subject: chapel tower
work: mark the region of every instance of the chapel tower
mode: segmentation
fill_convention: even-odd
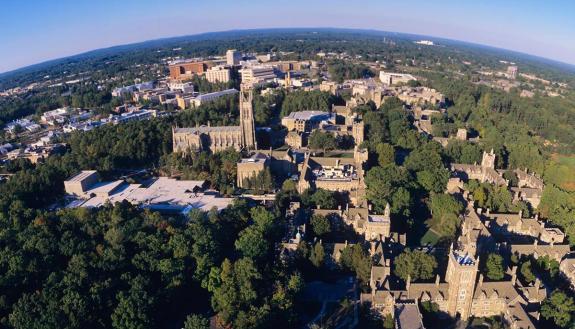
[[[255,136],[255,127],[253,113],[253,107],[252,103],[253,99],[253,92],[252,87],[244,84],[242,84],[240,94],[240,124],[242,136],[242,141],[243,147],[249,150],[253,150],[257,149],[257,144]]]
[[[448,298],[448,313],[453,317],[460,315],[462,319],[467,319],[470,315],[472,302],[475,289],[478,267],[478,263],[475,257],[461,250],[453,250],[453,244],[449,250],[448,261],[448,266],[446,274],[445,281],[449,283]]]

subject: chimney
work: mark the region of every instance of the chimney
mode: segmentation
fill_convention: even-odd
[[[512,285],[515,285],[516,283],[517,275],[516,271],[517,273],[517,266],[513,266],[511,270],[512,279],[511,280]]]
[[[341,210],[341,205],[338,205],[338,210]]]
[[[541,283],[538,277],[537,279],[536,277],[535,281],[535,285],[534,283],[535,290],[537,294],[538,297],[539,295],[539,291]]]
[[[409,291],[411,279],[411,277],[409,274],[406,281],[406,290]]]
[[[479,275],[479,279],[478,286],[481,287],[482,287],[483,281],[484,279],[483,274],[481,274]]]
[[[345,246],[348,246],[348,240],[345,240]]]
[[[376,250],[375,243],[376,242],[371,242],[370,245],[370,253],[372,257],[375,253],[375,248]]]
[[[480,215],[482,214],[483,210],[482,208],[477,208],[477,214]]]
[[[349,209],[349,203],[346,203],[346,211],[350,210]]]
[[[321,206],[320,205],[316,205],[316,209],[321,209]]]
[[[390,259],[386,258],[385,261],[385,265],[386,267],[390,267]]]
[[[519,219],[522,219],[523,217],[522,218],[523,212],[522,210],[519,210],[518,217],[519,215]]]
[[[372,205],[370,204],[368,204],[368,209],[370,213],[372,210]]]
[[[538,245],[538,241],[539,240],[535,239],[533,245],[536,246]]]
[[[435,285],[438,286],[439,286],[440,281],[440,277],[438,273],[436,276]]]
[[[490,214],[490,210],[488,207],[486,210],[486,215],[489,216]]]

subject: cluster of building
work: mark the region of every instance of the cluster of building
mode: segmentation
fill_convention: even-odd
[[[461,233],[456,243],[452,244],[448,252],[448,260],[446,272],[443,276],[437,275],[434,282],[413,282],[408,278],[404,284],[394,279],[391,273],[393,259],[386,258],[383,253],[377,255],[378,262],[372,266],[370,284],[371,292],[362,294],[362,301],[371,305],[372,309],[382,315],[399,315],[405,304],[428,302],[435,303],[441,311],[455,318],[486,317],[503,315],[510,328],[522,329],[535,328],[534,322],[539,319],[539,305],[547,295],[547,290],[537,278],[533,285],[524,286],[517,278],[517,267],[508,268],[504,280],[487,282],[479,270],[479,259],[489,252],[495,252],[506,255],[541,257],[547,256],[559,262],[567,257],[570,252],[570,246],[564,242],[565,234],[557,228],[547,227],[539,218],[524,218],[520,214],[494,214],[474,207],[472,201],[467,200],[467,210],[462,220]],[[562,263],[564,268],[573,270],[572,262]],[[454,193],[461,193],[465,199],[471,196],[465,191],[461,190]],[[419,313],[413,310],[415,319],[420,318]]]
[[[492,149],[489,153],[484,151],[481,164],[452,164],[451,169],[455,176],[454,180],[449,181],[451,186],[453,184],[458,185],[457,179],[465,181],[472,179],[477,180],[482,183],[488,183],[500,186],[509,186],[509,181],[503,177],[506,170],[501,170],[495,169],[495,163],[496,157]],[[531,204],[532,208],[537,208],[541,200],[544,187],[544,183],[542,179],[533,173],[530,173],[526,170],[516,169],[512,171],[517,177],[517,187],[509,187],[512,193],[515,201],[525,201]]]
[[[381,316],[393,315],[398,328],[423,328],[417,304],[424,302],[434,302],[442,313],[463,319],[503,315],[511,328],[535,328],[540,303],[547,295],[546,289],[538,279],[533,285],[524,286],[517,278],[516,268],[510,268],[502,281],[487,281],[479,272],[479,259],[490,251],[508,255],[541,257],[546,256],[561,262],[561,270],[575,279],[575,261],[569,258],[570,249],[561,230],[548,225],[537,217],[524,219],[522,214],[499,214],[475,207],[463,183],[471,179],[500,186],[509,186],[509,181],[504,178],[505,171],[495,169],[496,157],[493,151],[484,153],[481,164],[453,164],[447,192],[457,194],[466,202],[466,213],[461,219],[461,230],[456,242],[447,251],[447,270],[432,282],[400,282],[391,272],[395,253],[389,253],[390,246],[405,248],[405,236],[392,232],[391,208],[388,204],[382,214],[374,211],[367,200],[364,168],[368,158],[368,151],[361,148],[365,129],[362,117],[352,110],[358,105],[373,101],[378,107],[391,97],[398,97],[415,118],[416,125],[422,133],[431,134],[431,116],[443,113],[444,96],[435,90],[410,82],[418,79],[410,74],[380,72],[379,79],[350,80],[340,83],[327,81],[305,90],[317,89],[335,94],[350,92],[353,97],[344,105],[322,110],[294,112],[281,119],[285,134],[281,136],[284,148],[266,150],[258,148],[253,107],[254,87],[273,82],[286,88],[305,87],[304,80],[291,77],[315,64],[303,61],[272,62],[270,56],[255,59],[230,49],[223,58],[179,60],[169,63],[170,79],[153,83],[144,83],[116,89],[113,93],[119,97],[131,97],[134,102],[142,100],[163,104],[173,104],[180,108],[195,107],[223,96],[239,94],[239,125],[221,126],[172,127],[173,153],[217,152],[232,148],[246,156],[237,163],[237,188],[248,191],[253,183],[268,171],[292,180],[300,193],[322,189],[339,192],[347,196],[346,206],[335,209],[301,209],[299,204],[292,203],[286,215],[289,224],[282,252],[288,254],[295,249],[305,236],[306,220],[300,221],[298,217],[324,216],[334,223],[341,223],[355,231],[361,243],[368,243],[374,263],[371,269],[370,292],[362,294],[360,300]],[[167,213],[187,213],[193,209],[223,209],[234,201],[206,188],[205,181],[189,181],[158,177],[140,184],[130,184],[123,180],[101,181],[96,171],[84,171],[66,181],[65,188],[71,199],[69,207],[100,207],[108,203],[127,201],[140,207]],[[516,201],[527,201],[535,208],[539,205],[544,185],[539,177],[524,170],[513,170],[519,183],[510,189]],[[353,141],[352,149],[317,155],[308,148],[308,138],[315,131],[331,134],[337,138],[348,138]],[[241,90],[230,89],[212,93],[198,94],[188,80],[197,75],[205,76],[209,82],[226,83],[236,74],[242,79]],[[145,108],[134,109],[125,105],[113,121],[117,123],[150,116]],[[349,242],[321,242],[335,265]],[[45,115],[46,123],[64,124],[66,112],[54,111]],[[459,129],[454,139],[471,141],[465,129]],[[450,138],[440,139],[446,146]],[[517,75],[516,69],[507,74]]]
[[[54,141],[55,135],[52,131],[47,135],[42,137],[36,142],[29,145],[20,145],[20,147],[16,147],[11,144],[6,144],[0,147],[0,158],[6,161],[11,161],[19,159],[27,159],[33,164],[41,163],[50,156],[56,154],[63,154],[67,149],[66,144],[57,142]]]

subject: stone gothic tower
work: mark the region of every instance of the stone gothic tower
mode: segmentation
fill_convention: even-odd
[[[495,164],[496,156],[493,149],[490,149],[492,150],[488,153],[484,151],[482,159],[481,167],[488,168],[495,169]]]
[[[242,84],[240,94],[240,124],[242,136],[242,141],[243,147],[249,150],[253,150],[257,149],[257,144],[255,136],[255,128],[253,112],[253,91],[251,87],[246,85]]]
[[[448,266],[446,274],[445,281],[449,283],[448,298],[448,313],[455,318],[459,314],[462,319],[466,319],[470,316],[471,306],[475,289],[478,266],[478,262],[473,256],[463,252],[462,250],[453,250],[453,245],[450,249],[448,257]]]
[[[356,147],[363,143],[364,139],[364,125],[363,121],[359,122],[354,122],[352,125],[352,136],[353,136]]]

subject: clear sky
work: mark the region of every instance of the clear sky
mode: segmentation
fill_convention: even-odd
[[[514,50],[575,64],[575,0],[406,0],[220,0],[0,0],[0,73],[31,64],[84,52],[93,49],[165,37],[186,35],[204,32],[237,29],[279,27],[332,27],[372,29],[421,34],[472,42]]]

